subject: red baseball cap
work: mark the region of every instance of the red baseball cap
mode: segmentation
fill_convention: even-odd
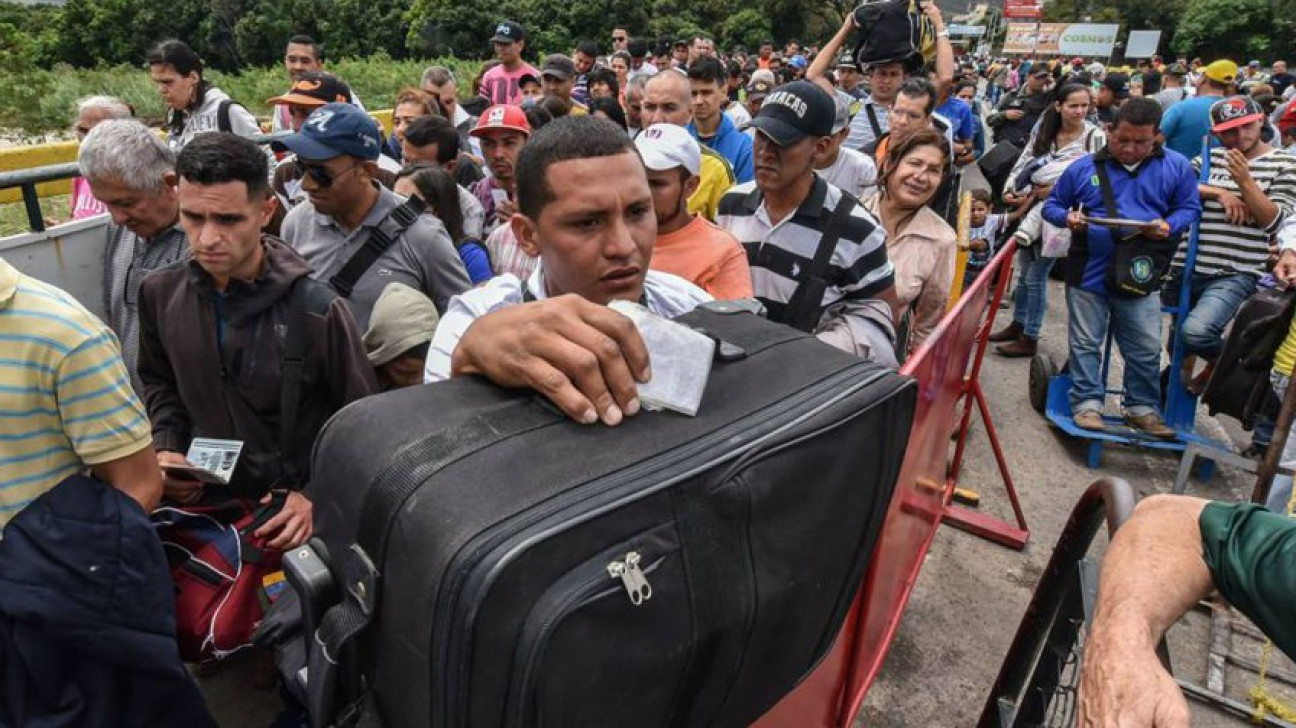
[[[1296,127],[1296,103],[1288,105],[1287,109],[1280,117],[1277,123],[1280,132],[1285,133]]]
[[[531,130],[524,111],[521,107],[512,105],[496,105],[488,108],[479,118],[475,127],[469,132],[471,136],[480,137],[495,131],[515,131],[529,137]]]
[[[1210,108],[1210,118],[1212,123],[1211,132],[1217,133],[1245,125],[1258,120],[1264,120],[1265,114],[1257,102],[1249,96],[1233,96],[1214,103]]]

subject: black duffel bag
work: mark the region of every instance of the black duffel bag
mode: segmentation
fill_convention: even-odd
[[[504,390],[472,377],[370,397],[343,409],[322,431],[316,447],[311,488],[325,578],[341,587],[342,602],[322,612],[306,686],[315,725],[456,726],[740,726],[756,720],[798,684],[830,649],[862,581],[885,517],[908,440],[917,390],[914,382],[839,351],[801,332],[746,313],[698,310],[680,319],[725,342],[696,417],[648,411],[614,428],[578,425],[529,392]]]

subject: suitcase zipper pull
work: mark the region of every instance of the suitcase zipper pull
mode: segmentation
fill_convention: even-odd
[[[624,560],[615,560],[608,564],[607,570],[611,578],[621,580],[633,605],[638,606],[652,597],[652,588],[640,566],[641,557],[638,552],[628,552]]]

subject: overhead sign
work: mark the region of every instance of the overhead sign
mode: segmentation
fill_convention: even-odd
[[[1144,30],[1142,31],[1130,31],[1126,44],[1125,58],[1150,58],[1158,53],[1161,31],[1157,30]]]
[[[1039,0],[1005,0],[1004,17],[1012,19],[1037,19],[1042,17],[1042,6]]]
[[[987,30],[985,26],[973,25],[949,24],[946,27],[952,36],[958,36],[979,37],[984,36]]]
[[[1056,23],[1010,23],[1006,34],[1003,52],[1007,54],[1023,55],[1027,54],[1099,57],[1110,56],[1120,26],[1114,24]]]

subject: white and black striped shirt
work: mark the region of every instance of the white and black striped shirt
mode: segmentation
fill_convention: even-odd
[[[1261,227],[1253,222],[1245,225],[1233,225],[1228,222],[1222,204],[1216,200],[1203,200],[1198,249],[1194,272],[1201,274],[1249,273],[1258,276],[1264,273],[1269,255],[1268,250],[1271,239],[1296,208],[1296,156],[1279,148],[1249,161],[1250,173],[1267,197],[1279,207],[1279,215],[1267,226]],[[1239,188],[1228,172],[1224,148],[1218,147],[1211,150],[1211,167],[1208,185],[1240,196]],[[1175,256],[1174,267],[1182,268],[1186,258],[1188,239],[1184,238]],[[1193,166],[1200,172],[1201,157],[1193,159]]]
[[[739,240],[746,251],[752,274],[754,295],[766,306],[771,321],[782,321],[785,308],[812,263],[823,233],[843,192],[816,175],[810,193],[795,212],[776,224],[769,219],[762,194],[753,181],[735,186],[721,200],[716,222]],[[886,234],[879,221],[857,203],[842,230],[825,273],[828,285],[821,306],[826,307],[843,300],[872,299],[893,285],[894,270],[886,255]]]

